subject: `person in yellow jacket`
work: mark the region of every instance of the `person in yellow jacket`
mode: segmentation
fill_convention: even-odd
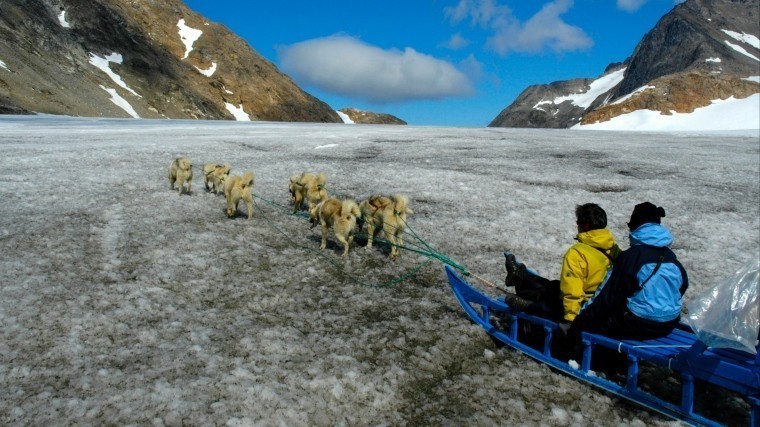
[[[515,293],[506,293],[505,302],[515,309],[549,318],[558,322],[564,327],[568,327],[578,314],[584,303],[590,299],[611,270],[612,261],[620,252],[613,235],[607,228],[607,213],[598,205],[591,203],[576,206],[575,214],[578,231],[576,238],[578,242],[568,249],[564,257],[559,281],[546,279],[527,269],[524,264],[518,263],[513,254],[507,254],[505,265],[508,273],[505,279],[505,286],[515,286]]]

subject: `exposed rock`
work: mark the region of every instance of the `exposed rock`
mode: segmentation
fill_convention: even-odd
[[[560,81],[545,85],[533,85],[524,90],[512,104],[501,112],[488,126],[493,127],[547,128],[567,128],[577,123],[585,112],[585,108],[575,105],[568,99],[557,104],[553,101],[566,95],[586,91],[592,79],[574,79],[576,80]]]
[[[270,62],[258,55],[247,43],[223,26],[210,22],[190,10],[179,0],[66,0],[5,0],[0,8],[0,60],[6,65],[0,71],[0,110],[8,112],[27,110],[40,113],[91,116],[162,118],[231,119],[236,117],[273,121],[341,122],[340,118],[328,105],[305,92]],[[183,41],[180,33],[182,24],[199,35],[190,49]],[[111,79],[103,66],[117,77]],[[101,68],[92,64],[99,61]]]
[[[365,111],[354,108],[345,108],[338,111],[347,115],[351,121],[357,124],[383,124],[402,125],[406,125],[406,122],[392,115],[383,113],[377,113]]]
[[[697,108],[704,107],[710,104],[714,100],[725,100],[732,96],[738,99],[745,98],[760,91],[756,82],[717,75],[706,75],[695,72],[676,74],[658,78],[648,84],[644,89],[618,101],[607,104],[587,113],[583,118],[582,124],[589,124],[606,121],[620,115],[643,109],[658,111],[664,114],[693,112]]]
[[[746,79],[760,74],[760,49],[748,41],[746,35],[754,36],[755,41],[760,33],[760,0],[687,0],[665,15],[649,33],[645,35],[630,58],[623,63],[611,64],[597,80],[579,79],[529,87],[488,126],[565,128],[580,123],[587,124],[605,120],[641,109],[650,109],[668,114],[672,111],[683,113],[708,105],[715,99],[744,98],[760,91],[760,84]],[[593,86],[622,68],[622,78],[602,92],[596,93]],[[594,98],[588,105],[569,102],[564,98],[577,98],[585,93],[587,99]]]

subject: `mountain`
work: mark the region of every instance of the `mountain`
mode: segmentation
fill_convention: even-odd
[[[708,106],[715,100],[742,99],[760,92],[760,44],[757,39],[760,34],[760,0],[687,0],[665,15],[650,32],[645,35],[630,57],[622,63],[611,64],[597,79],[578,79],[528,87],[490,123],[490,127],[530,127],[563,128],[602,122],[640,110],[652,110],[668,115],[675,113],[690,113],[698,108]]]
[[[340,116],[325,103],[303,91],[289,78],[223,25],[212,23],[190,10],[179,0],[3,0],[0,9],[0,113],[40,113],[82,116],[256,120],[306,122],[341,122]]]
[[[345,116],[343,122],[361,124],[383,124],[402,125],[406,125],[406,122],[390,114],[369,112],[354,108],[344,108],[338,111],[340,115]]]

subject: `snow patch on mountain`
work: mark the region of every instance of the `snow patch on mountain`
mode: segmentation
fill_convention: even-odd
[[[110,69],[110,63],[115,63],[120,64],[123,62],[123,58],[121,54],[115,53],[105,57],[100,57],[90,52],[90,63],[108,75],[113,82],[138,97],[141,97],[124,82],[121,77]]]
[[[355,124],[355,122],[346,114],[340,111],[336,111],[336,112],[343,121],[343,123],[348,124]]]
[[[237,121],[251,121],[250,117],[244,110],[242,104],[236,106],[230,103],[225,103],[226,108],[233,116]]]
[[[61,26],[61,27],[66,28],[71,28],[70,24],[67,21],[65,17],[65,11],[61,11],[59,15],[58,14],[58,19]]]
[[[738,41],[748,44],[752,46],[756,49],[760,50],[760,39],[756,36],[749,34],[744,33],[740,33],[728,30],[722,29],[723,32]]]
[[[202,30],[195,29],[190,27],[186,25],[184,19],[180,19],[177,24],[177,27],[179,27],[179,32],[180,38],[184,44],[186,49],[182,60],[188,57],[190,52],[193,50],[193,43],[199,39],[203,32]]]
[[[558,97],[550,101],[541,101],[532,108],[540,110],[542,105],[551,104],[557,105],[569,100],[574,105],[584,108],[588,108],[597,97],[611,89],[623,80],[624,75],[626,68],[612,72],[603,76],[589,84],[589,89],[584,92]]]
[[[128,101],[126,100],[117,93],[115,89],[109,88],[104,87],[103,85],[99,85],[101,89],[102,89],[111,95],[110,99],[114,104],[122,109],[128,113],[131,117],[136,118],[140,118],[140,117]]]
[[[760,61],[760,58],[757,57],[753,55],[740,46],[732,43],[725,39],[725,43],[730,47],[736,51],[748,57],[757,61]]]
[[[217,68],[217,64],[216,62],[212,62],[212,66],[208,69],[204,70],[196,66],[195,68],[202,74],[206,76],[207,77],[211,77],[215,72]]]
[[[646,85],[646,86],[641,87],[630,93],[614,101],[611,105],[614,105],[619,104],[633,97],[637,94],[646,91],[646,90],[655,89],[655,86],[650,85]]]
[[[650,110],[638,110],[612,118],[608,121],[585,125],[575,125],[571,129],[590,130],[644,131],[700,131],[755,130],[760,129],[760,94],[756,94],[743,99],[738,99],[731,97],[725,100],[715,100],[708,106],[696,109],[691,113],[679,113],[673,112],[669,115]]]

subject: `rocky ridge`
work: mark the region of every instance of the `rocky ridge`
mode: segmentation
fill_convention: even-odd
[[[353,123],[360,124],[380,124],[403,125],[408,123],[390,114],[369,112],[354,108],[344,108],[339,111],[347,116]]]
[[[308,122],[342,122],[337,113],[325,103],[305,92],[270,62],[259,55],[244,41],[222,25],[210,22],[188,8],[179,0],[5,0],[0,8],[0,113],[19,113],[32,112],[80,116],[254,120]]]
[[[595,79],[578,79],[529,87],[493,120],[489,127],[537,127],[568,128],[580,123],[591,124],[642,109],[647,109],[667,114],[674,112],[689,113],[718,99],[745,98],[760,91],[760,45],[758,45],[760,0],[687,0],[665,15],[651,31],[645,35],[630,57],[622,63],[609,65],[601,76]]]

